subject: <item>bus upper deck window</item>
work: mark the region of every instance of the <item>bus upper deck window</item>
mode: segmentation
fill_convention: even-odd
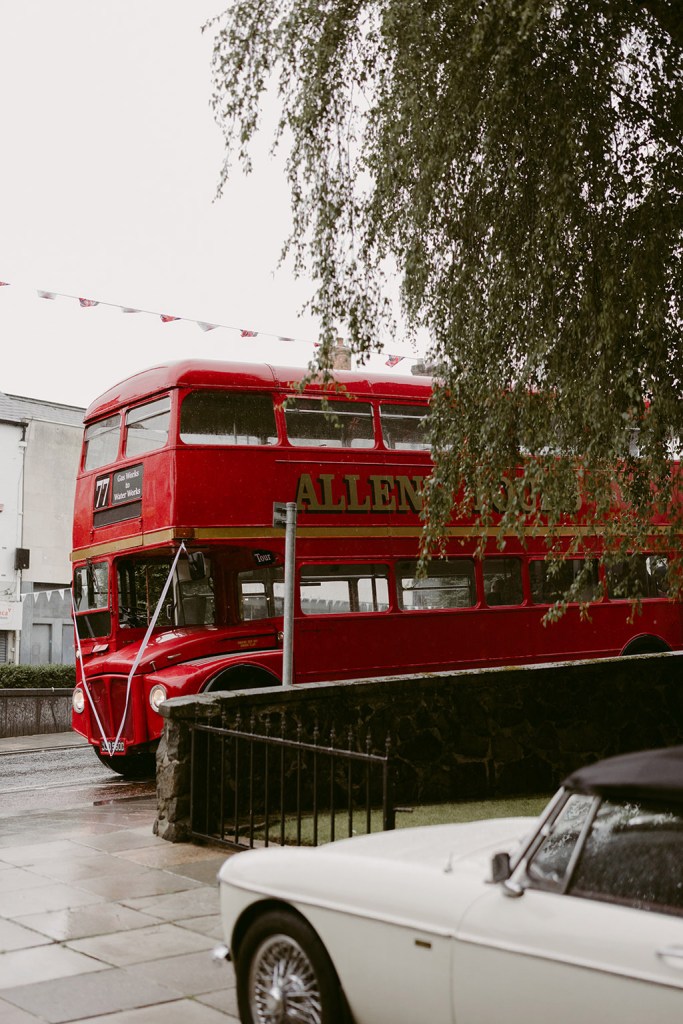
[[[138,406],[128,411],[126,415],[126,434],[124,455],[129,456],[138,456],[163,447],[168,439],[170,416],[170,398],[167,396],[161,399]]]
[[[372,410],[370,403],[337,401],[324,403],[321,399],[289,399],[285,407],[285,416],[288,441],[295,446],[333,447],[346,448],[373,448],[375,443]]]
[[[84,437],[85,449],[84,470],[95,469],[114,462],[118,455],[121,418],[119,413],[90,425],[86,428]]]
[[[412,405],[381,404],[380,409],[383,442],[389,449],[428,451],[431,447],[428,437],[427,424],[426,418],[428,411],[425,407]]]
[[[180,440],[186,444],[213,445],[275,445],[278,440],[272,395],[244,392],[207,390],[191,392],[182,402],[180,417]]]

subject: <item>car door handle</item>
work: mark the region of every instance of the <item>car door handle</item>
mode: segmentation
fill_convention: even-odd
[[[668,946],[657,950],[656,955],[661,958],[674,958],[683,960],[683,946]]]

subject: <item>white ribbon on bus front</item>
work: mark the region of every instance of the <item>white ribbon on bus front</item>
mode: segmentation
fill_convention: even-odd
[[[81,682],[89,701],[101,735],[104,748],[108,756],[112,756],[120,739],[126,720],[132,683],[132,679],[147,646],[169,588],[180,556],[183,551],[188,554],[183,541],[181,543],[175,556],[155,610],[145,635],[127,679],[126,699],[120,725],[115,739],[110,742],[106,736],[86,680],[80,638],[76,622],[76,612],[72,590],[71,597],[79,659],[81,667]]]
[[[78,661],[80,665],[81,681],[84,691],[88,698],[105,747],[108,754],[110,753],[108,740],[107,739],[93,699],[86,681],[80,637],[78,630],[76,612],[72,588],[71,595],[71,600],[74,623],[74,629],[76,640],[78,656]]]
[[[126,699],[120,726],[113,744],[110,756],[115,751],[123,730],[128,709],[132,679],[145,651],[167,594],[180,556],[182,552],[188,553],[182,540],[172,564],[155,610],[133,664],[127,679]]]

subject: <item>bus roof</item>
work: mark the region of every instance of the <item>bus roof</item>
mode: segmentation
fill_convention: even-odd
[[[167,391],[171,388],[192,387],[251,389],[292,391],[303,379],[308,371],[303,368],[280,367],[264,363],[244,363],[207,360],[185,360],[155,366],[144,370],[114,385],[91,403],[84,417],[86,421],[111,413],[122,407]],[[333,379],[354,394],[402,400],[411,399],[424,401],[431,395],[431,377],[422,376],[388,375],[353,371],[335,370]],[[324,391],[323,385],[313,383],[306,388],[310,393]]]

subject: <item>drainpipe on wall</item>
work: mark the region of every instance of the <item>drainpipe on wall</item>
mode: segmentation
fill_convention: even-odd
[[[24,492],[24,481],[25,459],[27,443],[26,438],[28,425],[28,421],[21,421],[22,437],[18,444],[21,455],[21,466],[18,486],[17,509],[17,537],[16,548],[23,548]],[[21,635],[20,631],[14,631],[14,649],[13,660],[16,665],[20,663],[20,653]],[[16,600],[21,602],[22,569],[15,569],[16,577]]]

